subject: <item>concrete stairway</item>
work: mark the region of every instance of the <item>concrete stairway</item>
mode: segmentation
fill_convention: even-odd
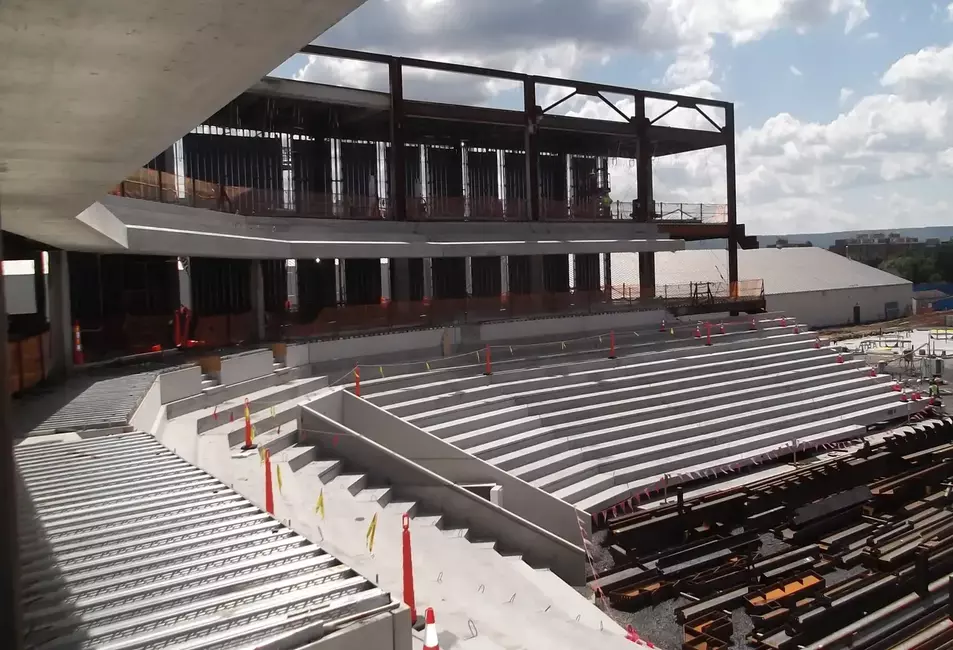
[[[533,643],[548,638],[554,648],[587,647],[614,647],[623,641],[624,633],[617,624],[549,570],[530,567],[520,556],[498,546],[495,540],[474,537],[469,530],[454,523],[452,514],[423,511],[416,502],[401,497],[398,488],[375,482],[373,475],[351,471],[342,460],[320,452],[315,446],[298,443],[298,433],[293,427],[266,431],[257,438],[260,445],[270,451],[273,463],[282,467],[282,496],[288,504],[297,503],[293,525],[300,530],[313,530],[326,547],[342,554],[368,575],[380,576],[380,584],[399,593],[400,587],[387,581],[400,579],[400,534],[404,514],[409,516],[415,560],[415,582],[418,604],[436,606],[442,629],[462,630],[490,638],[504,647],[544,647]],[[368,524],[377,515],[377,531],[373,554],[365,547]],[[243,458],[233,447],[232,463],[259,464],[257,455]],[[323,494],[325,518],[316,512],[316,499]]]
[[[370,400],[447,441],[583,509],[593,510],[613,503],[658,482],[662,476],[687,476],[719,469],[726,463],[744,462],[795,443],[827,442],[856,436],[868,424],[896,416],[901,404],[887,377],[870,378],[862,362],[837,363],[834,352],[814,348],[815,335],[775,321],[761,322],[758,329],[713,336],[712,347],[692,337],[629,348],[629,355],[612,360],[565,355],[555,363],[514,360],[510,370],[495,371],[490,377],[475,373],[436,377],[425,373],[362,385],[362,393]]]
[[[385,608],[397,608],[387,593],[315,544],[281,524],[216,479],[173,454],[145,433],[128,433],[71,442],[45,441],[41,444],[20,444],[15,453],[22,484],[18,490],[20,568],[27,646],[49,648],[229,648],[270,646],[294,633],[311,642],[326,635],[309,612],[319,611],[326,630],[332,630],[334,621],[364,620]]]

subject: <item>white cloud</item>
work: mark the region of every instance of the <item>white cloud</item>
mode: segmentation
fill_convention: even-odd
[[[801,70],[792,64],[789,68],[789,71],[795,76],[799,77],[803,76],[803,74]]]
[[[947,21],[952,22],[953,22],[953,3],[950,3],[947,7]]]
[[[712,55],[716,36],[740,45],[784,28],[809,33],[813,27],[835,18],[851,33],[869,18],[865,0],[773,0],[769,2],[722,0],[595,0],[582,6],[577,0],[538,0],[534,3],[488,0],[478,5],[460,0],[430,0],[426,21],[421,19],[424,0],[372,0],[339,25],[327,39],[330,44],[572,77],[586,64],[602,64],[625,55],[635,64],[648,57],[671,60],[659,83],[669,90],[720,98],[723,71]],[[782,113],[737,133],[739,217],[754,233],[767,233],[950,223],[949,198],[938,191],[937,175],[953,176],[953,45],[912,51],[881,71],[879,91],[862,97],[846,87],[839,92],[840,114],[827,121],[812,121],[791,113]],[[658,201],[724,202],[724,152],[715,150],[657,159],[654,191]],[[432,76],[409,79],[410,86],[425,86],[430,97],[489,103],[507,84]],[[299,74],[304,77],[364,86],[386,86],[386,72],[368,65],[312,63]],[[630,160],[612,164],[613,197],[627,200],[635,195],[635,172]],[[575,114],[612,117],[611,109],[599,102],[579,100],[566,105]],[[702,117],[683,109],[678,124],[705,125]],[[743,97],[735,97],[740,120]],[[631,115],[631,101],[619,108]]]

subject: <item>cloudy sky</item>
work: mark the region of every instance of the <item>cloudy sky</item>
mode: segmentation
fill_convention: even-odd
[[[718,98],[736,103],[739,217],[755,234],[770,234],[953,224],[953,3],[914,0],[372,0],[368,2],[319,39],[322,44],[463,63]],[[655,200],[720,203],[725,201],[723,149],[656,160]],[[518,107],[522,95],[508,84],[455,75],[408,78],[408,97],[502,107]],[[387,71],[378,67],[320,58],[296,57],[278,69],[281,75],[365,88],[385,88]],[[633,198],[635,191],[634,167],[623,160],[612,167],[613,199]],[[611,118],[613,109],[598,102],[582,100],[565,104],[565,112]],[[699,116],[672,114],[668,123],[695,123]],[[558,89],[542,88],[540,103],[559,96]],[[618,107],[631,114],[631,103],[619,97]]]

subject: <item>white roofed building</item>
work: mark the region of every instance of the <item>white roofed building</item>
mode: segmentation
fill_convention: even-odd
[[[892,274],[819,248],[767,248],[739,251],[739,279],[763,279],[767,310],[783,311],[814,327],[848,324],[855,321],[872,322],[900,317],[912,308],[913,283]],[[727,252],[723,250],[686,250],[672,253],[656,253],[656,268],[658,291],[662,293],[664,285],[680,285],[700,281],[727,282]],[[638,257],[630,254],[612,254],[612,273],[615,282],[628,281],[635,283],[638,276]]]

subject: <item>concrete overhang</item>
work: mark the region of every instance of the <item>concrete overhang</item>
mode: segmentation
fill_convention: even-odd
[[[65,0],[61,2],[0,2],[0,207],[3,229],[50,245],[72,249],[121,250],[126,244],[116,223],[82,212],[120,181],[256,82],[359,5],[364,0],[272,0],[268,2],[233,2],[229,0],[169,0],[159,3],[130,2],[126,0]]]
[[[124,227],[130,253],[211,257],[297,259],[329,257],[344,258],[481,256],[578,253],[673,251],[684,249],[684,242],[659,234],[655,225],[621,221],[579,223],[402,222],[331,220],[276,217],[247,217],[188,207],[112,196],[108,196],[89,210],[108,211]]]

